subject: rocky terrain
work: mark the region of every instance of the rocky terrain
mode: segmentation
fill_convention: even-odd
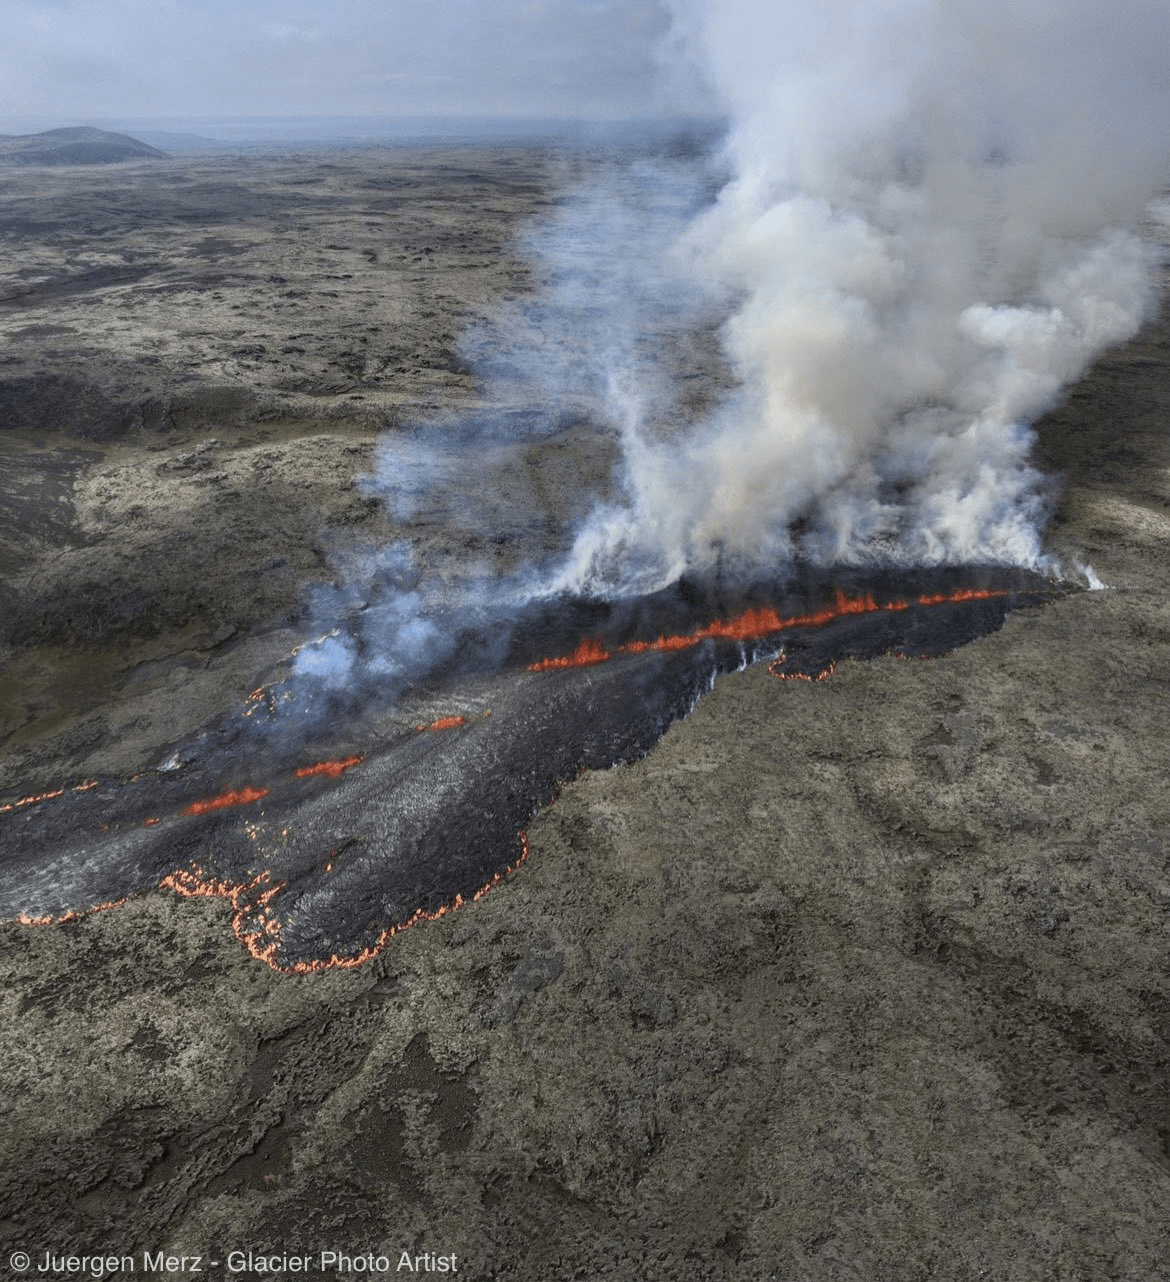
[[[1038,460],[1065,480],[1052,545],[1089,562],[1106,587],[1011,615],[1003,629],[935,661],[847,661],[824,683],[775,682],[762,664],[726,677],[638,763],[584,775],[530,826],[527,863],[480,901],[397,936],[365,967],[286,977],[250,957],[231,934],[229,903],[157,890],[62,926],[0,928],[5,1033],[0,1256],[85,1253],[154,1254],[202,1256],[208,1276],[227,1276],[228,1252],[376,1255],[456,1255],[460,1274],[474,1278],[1155,1279],[1170,1276],[1170,976],[1167,972],[1167,787],[1170,327],[1160,320],[1097,367],[1039,427]],[[459,334],[535,283],[514,238],[522,222],[557,199],[567,171],[548,150],[452,148],[157,160],[117,170],[14,172],[0,197],[0,452],[1,800],[142,767],[156,747],[234,706],[304,638],[313,596],[367,549],[409,538],[423,570],[448,556],[507,567],[558,540],[582,502],[581,476],[603,485],[614,447],[584,412],[556,418],[497,463],[530,523],[512,542],[425,508],[405,519],[363,485],[381,436],[445,414],[550,415],[529,388],[481,383],[460,359]],[[279,1262],[249,1276],[294,1276]],[[320,1277],[369,1276],[332,1264]]]

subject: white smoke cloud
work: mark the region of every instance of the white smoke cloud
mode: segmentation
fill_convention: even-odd
[[[720,407],[668,441],[652,429],[625,381],[610,408],[625,445],[625,494],[588,521],[554,586],[604,594],[651,591],[688,569],[774,566],[799,554],[816,562],[1009,563],[1043,567],[1044,482],[1029,464],[1032,423],[1103,348],[1131,337],[1151,308],[1153,252],[1132,231],[1170,169],[1170,7],[1140,0],[1119,7],[1092,0],[823,0],[674,0],[677,37],[696,53],[731,115],[726,154],[734,176],[675,246],[676,268],[715,296],[739,300],[722,336],[739,387]]]
[[[376,691],[386,706],[394,706],[401,692],[450,655],[458,637],[455,628],[441,617],[441,604],[422,591],[409,546],[401,542],[376,551],[338,551],[333,558],[336,581],[313,590],[308,606],[308,631],[324,629],[296,649],[291,667],[291,685],[299,697],[285,714],[311,718],[328,711],[334,696],[359,690]],[[464,608],[473,612],[477,602],[465,593]]]

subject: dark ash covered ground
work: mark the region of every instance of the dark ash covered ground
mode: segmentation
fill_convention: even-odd
[[[1170,625],[1168,599],[1170,332],[1162,321],[1101,365],[1041,427],[1040,459],[1069,478],[1052,540],[1085,555],[1110,588],[1013,615],[1002,630],[934,662],[846,661],[825,684],[776,683],[761,666],[727,678],[640,763],[582,777],[531,828],[527,867],[481,902],[400,936],[366,968],[290,979],[258,965],[231,937],[227,904],[154,892],[62,928],[4,927],[3,1258],[10,1252],[312,1250],[456,1252],[468,1277],[1156,1279],[1166,1274],[1170,1173],[1165,734]],[[508,412],[508,388],[491,405],[456,353],[458,329],[532,282],[510,243],[519,221],[557,195],[555,165],[537,151],[446,149],[301,157],[199,158],[97,172],[18,173],[0,201],[8,278],[0,290],[3,538],[2,799],[98,774],[129,773],[156,747],[234,705],[303,637],[306,581],[328,582],[348,553],[404,535],[353,479],[369,467],[377,432],[438,410]],[[453,550],[440,514],[419,513],[410,531],[423,569],[451,555],[513,565],[561,533],[582,502],[574,477],[606,474],[613,447],[581,414],[500,467],[534,517],[512,546],[469,527]]]

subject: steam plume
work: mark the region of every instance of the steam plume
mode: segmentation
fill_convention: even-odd
[[[825,0],[674,0],[677,33],[700,61],[731,117],[726,153],[734,177],[677,243],[674,262],[682,274],[736,303],[721,335],[738,389],[683,434],[664,440],[628,393],[612,400],[625,451],[624,495],[593,512],[554,586],[606,595],[653,590],[690,569],[775,566],[798,556],[816,562],[933,564],[976,561],[1043,567],[1044,485],[1029,463],[1031,424],[1103,348],[1131,337],[1151,307],[1153,254],[1132,230],[1168,174],[1170,8],[1160,1],[1111,6],[1097,0]]]

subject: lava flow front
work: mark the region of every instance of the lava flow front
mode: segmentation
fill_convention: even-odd
[[[839,592],[827,603],[784,610],[756,602],[689,626],[678,600],[628,617],[616,612],[582,639],[565,638],[569,612],[550,607],[526,620],[525,637],[545,640],[544,653],[496,671],[453,672],[368,733],[364,746],[308,763],[305,736],[292,743],[252,720],[242,716],[205,729],[195,749],[180,752],[181,767],[143,771],[128,781],[94,781],[26,794],[0,808],[6,859],[0,918],[32,925],[54,925],[121,904],[132,893],[160,886],[186,897],[216,897],[228,902],[234,933],[250,954],[275,969],[297,973],[361,965],[397,933],[482,896],[524,861],[530,819],[583,770],[629,761],[647,752],[672,722],[685,715],[716,675],[762,658],[781,679],[824,680],[842,657],[868,658],[881,653],[938,654],[999,626],[1010,606],[1043,598],[1038,587],[949,586],[936,592]],[[335,749],[347,726],[324,729]],[[433,709],[436,697],[465,711]]]

